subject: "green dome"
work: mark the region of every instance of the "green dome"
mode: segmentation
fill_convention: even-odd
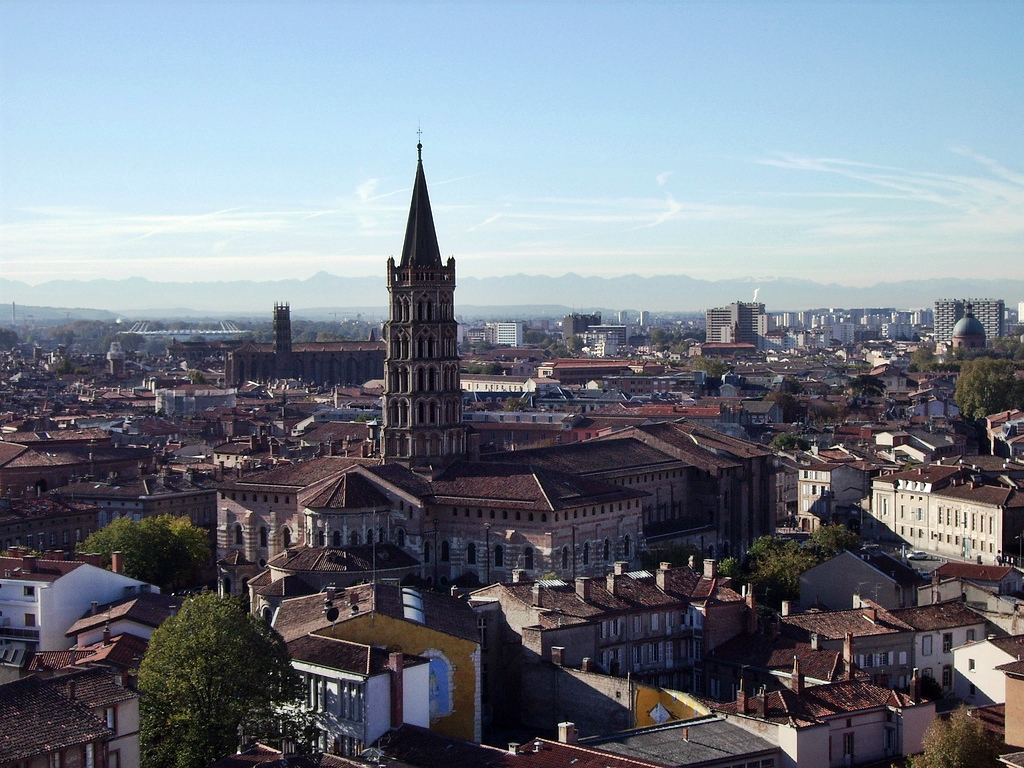
[[[971,336],[986,337],[985,329],[981,322],[970,313],[956,322],[952,332],[952,337],[966,337]]]

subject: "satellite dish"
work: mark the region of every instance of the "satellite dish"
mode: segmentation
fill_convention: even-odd
[[[337,607],[332,606],[325,611],[325,615],[328,621],[333,622],[337,621],[339,617],[339,611]]]

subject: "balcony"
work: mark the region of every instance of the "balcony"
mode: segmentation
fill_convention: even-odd
[[[40,637],[40,632],[38,628],[21,628],[6,626],[0,626],[0,639],[33,641],[38,642]]]

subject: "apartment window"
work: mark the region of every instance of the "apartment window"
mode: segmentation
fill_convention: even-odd
[[[933,649],[933,638],[931,635],[927,635],[922,638],[922,655],[928,656],[932,655]]]
[[[116,724],[116,707],[107,707],[105,710],[105,718],[107,727],[116,732],[117,729]]]
[[[952,685],[952,667],[949,665],[944,665],[942,669],[942,686],[945,688],[950,688]]]
[[[640,615],[635,615],[633,621],[633,631],[635,635],[641,634],[642,630],[642,619]]]
[[[976,629],[968,629],[966,632],[966,642],[973,642],[976,638]]]
[[[24,616],[24,622],[26,627],[36,627],[36,617],[34,613],[26,613]]]
[[[23,595],[26,597],[35,597],[35,587],[30,585],[23,586]]]
[[[660,620],[659,615],[655,613],[650,615],[651,631],[655,632],[659,630],[659,624]]]
[[[968,660],[968,667],[969,671],[974,671],[976,668],[976,663],[975,659],[971,658],[969,659]]]
[[[942,636],[942,645],[943,653],[950,653],[952,646],[953,637],[952,633],[944,633]]]
[[[848,732],[843,735],[843,753],[844,757],[849,757],[851,762],[854,760],[854,740],[855,734],[852,732]]]
[[[639,666],[641,663],[641,648],[639,645],[635,645],[632,650],[633,656],[633,662],[634,666]]]

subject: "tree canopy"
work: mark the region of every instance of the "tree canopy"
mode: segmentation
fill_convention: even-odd
[[[1016,379],[1013,361],[991,358],[977,358],[964,361],[956,385],[955,400],[963,416],[969,419],[978,419],[990,414],[1024,405],[1024,385]]]
[[[862,374],[855,377],[849,382],[848,387],[852,394],[859,396],[870,397],[875,397],[884,395],[886,388],[883,382],[879,377],[868,374]]]
[[[861,539],[860,535],[841,524],[834,523],[820,526],[810,536],[806,546],[813,551],[819,562],[823,562],[846,550],[857,550],[861,544]]]
[[[807,440],[788,433],[780,433],[773,438],[770,444],[773,448],[780,450],[790,450],[795,449],[805,451],[810,449],[811,445]]]
[[[720,378],[729,372],[730,368],[726,363],[716,358],[699,356],[692,359],[691,365],[694,370],[704,370],[710,378]]]
[[[101,553],[109,566],[111,553],[120,550],[123,554],[125,575],[157,585],[163,589],[195,586],[200,583],[202,569],[210,557],[210,547],[206,532],[193,524],[188,518],[176,518],[169,514],[135,521],[126,517],[119,518],[92,534],[77,547],[79,552]]]
[[[236,750],[241,735],[272,742],[282,734],[282,713],[298,703],[301,688],[299,675],[292,669],[284,640],[275,631],[243,609],[239,602],[207,593],[187,599],[179,613],[165,621],[153,634],[139,671],[138,684],[143,696],[140,704],[143,763],[152,768],[203,768]],[[296,723],[285,723],[284,728],[297,728]]]
[[[935,718],[924,735],[924,752],[910,759],[908,768],[999,768],[999,745],[997,740],[985,729],[980,720],[970,716],[966,708],[962,705],[946,719]]]

